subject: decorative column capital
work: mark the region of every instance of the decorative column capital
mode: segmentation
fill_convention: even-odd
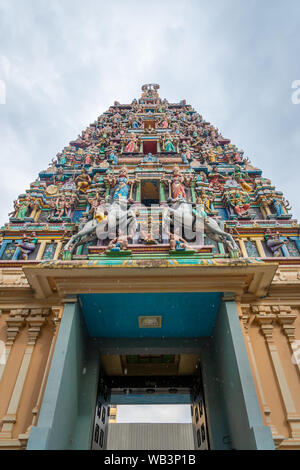
[[[272,341],[273,343],[273,324],[272,324],[276,317],[277,316],[273,314],[269,314],[261,313],[255,315],[255,319],[258,324],[259,324],[261,331],[265,338],[267,342],[271,343]]]
[[[15,309],[11,310],[9,315],[6,319],[6,326],[7,324],[6,332],[7,338],[6,342],[6,346],[11,347],[12,347],[15,341],[15,340],[21,329],[25,324],[25,319],[28,315],[29,313],[29,309]]]
[[[32,309],[29,317],[27,317],[26,321],[29,327],[28,332],[28,344],[29,346],[33,346],[35,345],[41,330],[41,328],[46,321],[46,317],[49,315],[50,309]]]

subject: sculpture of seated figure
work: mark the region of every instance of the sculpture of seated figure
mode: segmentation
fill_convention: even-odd
[[[53,202],[54,211],[53,216],[56,218],[60,219],[67,216],[70,208],[70,206],[65,196],[60,196],[55,200]]]
[[[144,157],[143,162],[156,162],[158,161],[157,157],[153,156],[152,153],[149,153]]]
[[[85,169],[82,169],[81,173],[75,180],[76,185],[77,183],[77,188],[80,192],[84,193],[88,192],[87,191],[90,187],[92,182],[90,177]]]
[[[210,179],[209,189],[214,189],[218,191],[223,191],[223,181],[226,180],[226,177],[225,177],[219,173],[217,167],[215,166],[214,165],[212,173],[209,174],[209,181]]]
[[[136,129],[140,127],[140,125],[139,121],[135,120],[134,122],[133,120],[132,127],[134,129]]]
[[[167,233],[169,236],[169,242],[170,250],[173,251],[184,251],[189,248],[186,242],[179,234],[179,228],[175,229],[174,233]]]
[[[20,249],[22,256],[24,260],[28,260],[29,255],[34,251],[38,242],[38,239],[35,232],[33,232],[31,236],[27,236],[26,234],[23,234],[22,240],[17,245]]]
[[[280,248],[287,243],[287,242],[280,239],[280,234],[281,233],[277,232],[274,234],[272,234],[271,230],[267,229],[265,234],[264,237],[267,246],[274,255],[275,256],[279,256],[280,254]]]
[[[244,218],[248,217],[249,215],[250,204],[250,200],[246,192],[235,191],[231,191],[228,195],[228,204],[232,206],[234,211],[239,217]]]
[[[130,237],[125,234],[120,230],[118,230],[117,237],[111,240],[107,248],[107,251],[127,251],[128,249],[128,240]]]

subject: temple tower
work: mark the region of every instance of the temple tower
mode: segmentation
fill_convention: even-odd
[[[127,105],[116,102],[53,159],[51,164],[16,200],[8,221],[1,229],[0,267],[0,449],[116,449],[120,444],[120,433],[126,436],[125,448],[152,448],[146,436],[153,436],[152,445],[157,449],[275,449],[300,449],[300,248],[299,227],[284,196],[243,153],[185,101],[170,103],[159,95],[159,84],[145,84],[140,98]],[[122,425],[113,422],[117,404],[191,404],[192,424],[173,427],[163,425]]]

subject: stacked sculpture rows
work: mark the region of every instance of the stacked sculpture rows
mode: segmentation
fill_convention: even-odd
[[[157,84],[143,85],[141,98],[125,106],[117,102],[54,158],[49,168],[39,174],[39,178],[15,201],[9,222],[2,229],[1,261],[74,259],[91,255],[100,257],[121,253],[144,253],[177,254],[196,256],[203,253],[226,257],[300,257],[299,231],[297,222],[291,219],[289,204],[267,179],[263,178],[259,169],[253,167],[243,153],[184,101],[174,104],[160,98]],[[194,239],[186,237],[188,230],[195,234]],[[255,243],[256,238],[261,244]]]

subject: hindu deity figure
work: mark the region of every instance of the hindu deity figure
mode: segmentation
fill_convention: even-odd
[[[211,148],[207,151],[207,153],[208,159],[210,163],[215,163],[217,160],[217,155],[215,151]]]
[[[20,249],[22,256],[24,260],[28,260],[29,255],[34,251],[38,242],[38,239],[35,232],[33,232],[31,236],[27,236],[26,234],[23,234],[22,240],[17,245]]]
[[[101,139],[99,144],[98,145],[98,151],[100,156],[106,154],[106,141],[105,139]]]
[[[128,199],[130,188],[130,183],[128,175],[128,171],[126,167],[123,167],[120,171],[119,176],[116,178],[114,175],[113,177],[109,179],[109,184],[113,187],[115,187],[113,198],[113,200],[124,199]]]
[[[185,240],[178,234],[177,230],[176,229],[174,234],[171,233],[169,236],[170,240],[169,241],[170,250],[173,251],[185,251],[188,247],[188,246]]]
[[[214,189],[218,191],[223,191],[224,184],[223,183],[226,179],[226,177],[225,177],[219,173],[217,167],[215,166],[214,165],[212,173],[208,176],[210,182],[209,185],[209,189]]]
[[[250,203],[250,199],[247,193],[242,191],[237,190],[235,191],[231,191],[228,193],[227,200],[228,204],[233,207],[234,213],[238,215],[239,217],[244,218],[249,216]]]
[[[64,171],[62,167],[59,167],[57,170],[56,176],[55,174],[54,177],[54,184],[62,185],[69,177],[64,174]]]
[[[67,204],[67,200],[65,196],[60,196],[55,200],[53,205],[54,207],[54,217],[60,219],[67,216],[69,209],[69,205]]]
[[[167,132],[164,139],[164,148],[165,152],[170,152],[174,153],[175,151],[174,145],[173,144],[173,140],[170,135],[169,132]]]
[[[85,166],[91,166],[93,162],[92,157],[90,153],[88,153],[85,157],[84,162]]]
[[[196,184],[207,183],[208,181],[206,173],[204,171],[200,171],[196,178]]]
[[[22,201],[21,201],[19,205],[18,210],[16,217],[17,218],[21,220],[25,220],[23,219],[27,216],[28,210],[30,206],[30,202],[29,198],[25,197],[27,198]]]
[[[65,154],[57,154],[58,159],[59,163],[59,165],[66,165],[67,163],[67,158]]]
[[[192,153],[193,151],[190,145],[185,140],[182,145],[183,150],[183,154],[185,155],[187,161],[190,162],[192,159],[193,158]]]
[[[168,121],[164,115],[164,117],[162,121],[161,120],[160,126],[161,128],[166,129],[170,126],[169,125]]]
[[[233,157],[234,162],[240,164],[238,163],[242,163],[242,159],[241,152],[234,152]]]
[[[187,182],[186,178],[182,175],[178,166],[175,166],[173,172],[173,176],[172,174],[171,180],[162,179],[162,182],[169,185],[169,195],[173,197],[172,198],[173,200],[180,199],[186,199],[186,194],[185,187],[184,183],[188,183]]]
[[[214,210],[213,206],[213,202],[214,202],[216,196],[215,195],[213,196],[206,193],[205,190],[202,190],[199,195],[197,199],[197,205],[203,205],[203,210],[205,211],[206,215],[206,216],[210,216],[214,215],[213,210]]]
[[[109,158],[109,160],[113,165],[117,165],[118,163],[118,157],[115,153],[115,150],[111,150]]]
[[[117,237],[111,240],[108,246],[107,250],[116,251],[120,251],[120,250],[124,251],[128,250],[128,239],[130,238],[129,236],[125,234],[119,229],[117,235]]]
[[[76,185],[77,183],[77,188],[80,192],[84,193],[88,192],[87,191],[90,187],[92,183],[92,181],[90,177],[85,169],[82,169],[81,173],[75,180]]]
[[[208,213],[206,212],[204,203],[202,198],[200,196],[197,200],[197,205],[193,207],[192,213],[197,217],[205,219],[208,217]]]
[[[243,190],[247,192],[251,192],[252,190],[252,186],[245,181],[245,177],[249,177],[247,171],[241,169],[240,165],[235,165],[233,176],[233,177],[241,186]]]
[[[270,229],[267,229],[265,234],[264,237],[267,246],[270,250],[275,256],[279,256],[280,254],[280,248],[287,243],[287,242],[280,239],[280,233],[278,232],[277,231],[274,235]]]
[[[276,211],[276,216],[278,217],[286,215],[288,210],[292,208],[290,206],[289,208],[289,203],[288,201],[284,201],[280,195],[276,195],[273,191],[271,195],[273,205]]]
[[[135,134],[133,133],[131,133],[129,142],[125,148],[125,152],[128,153],[134,153],[138,152],[137,138]]]

